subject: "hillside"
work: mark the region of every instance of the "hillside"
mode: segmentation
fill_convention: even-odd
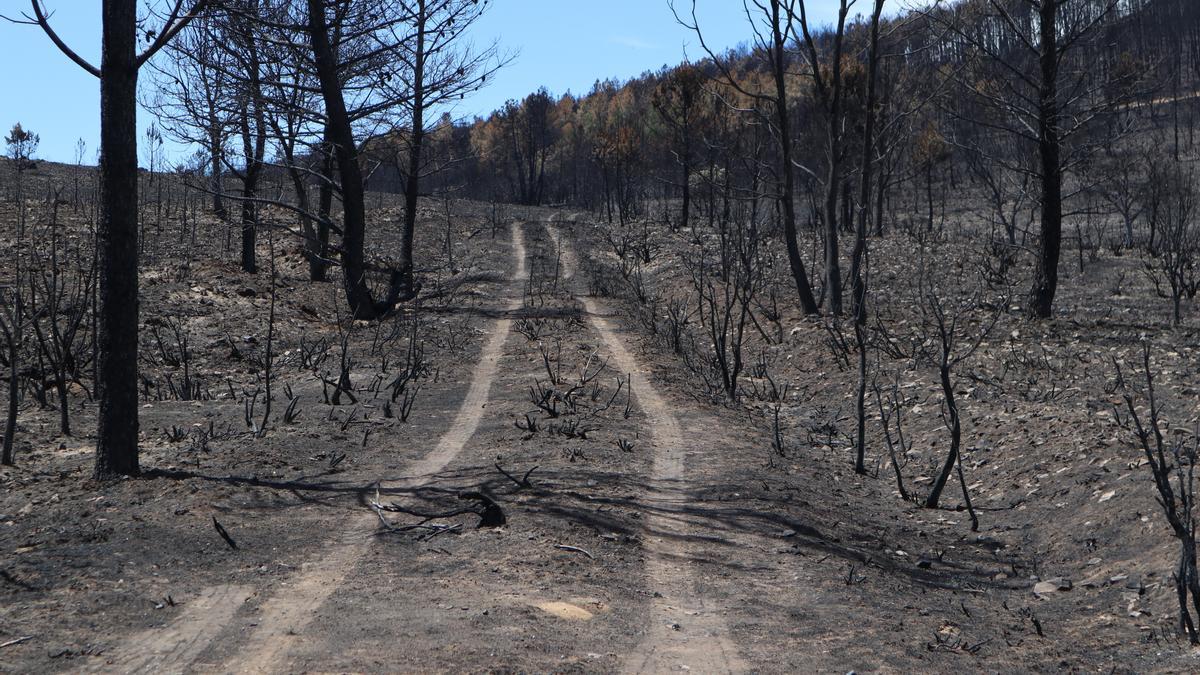
[[[1200,590],[1194,516],[1200,436],[1197,295],[1200,291],[1199,6],[1180,0],[970,0],[888,18],[877,3],[843,6],[845,22],[817,29],[798,2],[748,5],[749,45],[571,96],[538,91],[469,123],[442,114],[446,102],[473,94],[505,63],[496,45],[475,47],[469,30],[490,5],[472,0],[202,4],[143,19],[159,28],[138,38],[136,3],[111,0],[103,33],[116,47],[103,66],[105,137],[100,168],[41,161],[32,128],[13,127],[0,173],[0,380],[5,412],[0,458],[0,672],[1200,672]],[[201,149],[173,167],[152,134],[139,144],[133,112],[149,92],[160,132]],[[147,70],[140,100],[120,62],[141,47]]]

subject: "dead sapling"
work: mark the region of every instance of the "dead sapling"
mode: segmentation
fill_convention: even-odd
[[[540,466],[535,466],[531,468],[519,479],[505,470],[498,462],[493,464],[499,472],[514,483],[518,489],[532,489],[533,486],[529,479],[533,472],[537,470]]]
[[[974,355],[994,328],[1008,303],[1006,298],[987,305],[983,300],[984,284],[979,283],[969,292],[953,295],[936,287],[931,270],[926,260],[921,259],[915,302],[920,311],[920,318],[913,323],[915,333],[908,335],[909,355],[915,363],[927,363],[936,367],[942,392],[941,415],[950,436],[950,447],[923,506],[932,509],[938,508],[943,491],[952,473],[957,473],[961,483],[964,505],[970,516],[973,531],[978,530],[978,519],[972,504],[961,463],[961,415],[955,392],[955,369]],[[968,282],[963,277],[964,264],[954,279],[943,281],[955,289],[968,288]],[[891,342],[893,350],[905,343],[885,334],[882,341]]]
[[[246,395],[243,399],[243,404],[244,420],[247,427],[257,437],[260,432],[258,424],[256,412],[257,402],[262,392],[258,387],[251,393]]]
[[[11,465],[15,462],[15,442],[20,400],[20,357],[23,340],[23,331],[26,321],[21,291],[19,283],[9,288],[0,288],[0,333],[4,338],[5,350],[4,359],[8,368],[8,386],[7,409],[3,442],[0,446],[0,464]]]
[[[401,422],[407,422],[420,391],[423,386],[423,382],[417,380],[416,382],[403,388],[400,394],[400,399],[398,402],[398,408],[393,408],[392,404],[395,399],[384,402],[384,416],[388,418],[398,417]]]
[[[746,342],[746,328],[750,323],[754,300],[766,284],[762,247],[763,239],[757,223],[753,218],[747,223],[736,221],[727,225],[730,236],[728,249],[721,253],[721,261],[715,264],[709,260],[711,254],[702,242],[696,252],[683,258],[696,296],[696,316],[707,343],[705,356],[697,362],[708,367],[696,370],[712,391],[719,389],[728,400],[737,401],[739,393],[738,386],[743,367],[743,353]]]
[[[690,308],[687,296],[679,297],[672,296],[665,302],[664,321],[664,329],[660,334],[667,347],[671,349],[674,354],[679,355],[683,354],[685,347],[685,337],[689,329],[691,319],[694,313]]]
[[[330,473],[335,473],[340,471],[339,466],[347,457],[347,453],[335,453],[330,456],[328,462],[328,469]]]
[[[623,419],[628,420],[632,414],[632,375],[631,373],[626,376],[626,398],[625,405],[622,412]]]
[[[971,502],[962,467],[961,452],[961,417],[955,394],[954,369],[965,360],[973,356],[999,319],[999,311],[993,312],[990,318],[985,318],[981,326],[964,336],[962,329],[969,315],[977,311],[982,303],[977,295],[949,310],[945,301],[934,291],[926,289],[926,302],[922,305],[928,324],[933,327],[935,351],[932,356],[937,365],[943,397],[941,411],[943,420],[950,432],[951,444],[946,460],[924,504],[925,508],[937,508],[941,494],[952,470],[956,470],[961,483],[963,497],[972,525],[972,531],[978,531],[978,519]]]
[[[356,405],[341,423],[340,426],[340,431],[345,432],[356,422],[360,410],[359,406]],[[365,416],[363,421],[365,424]]]
[[[283,415],[283,420],[285,424],[294,424],[298,419],[301,413],[298,407],[300,398],[294,394],[290,385],[285,385],[285,395],[287,402]]]
[[[515,421],[514,423],[517,428],[527,433],[526,440],[533,437],[539,430],[537,419],[528,413],[524,413],[524,423],[520,420]]]
[[[586,402],[588,398],[585,394],[594,384],[607,368],[607,360],[597,359],[598,350],[593,350],[588,356],[581,368],[576,380],[560,394],[560,398],[571,414],[578,414],[587,406]],[[593,371],[592,364],[596,364]]]
[[[328,357],[332,345],[326,338],[321,337],[310,343],[302,333],[298,347],[298,365],[301,370],[312,371],[317,371]]]
[[[615,405],[626,387],[626,379],[618,375],[615,379],[615,386],[609,395],[607,387],[598,382],[591,382],[587,396],[587,400],[590,406],[586,416],[590,419],[599,418]]]
[[[777,396],[772,405],[772,427],[773,431],[772,440],[772,448],[776,455],[782,458],[786,457],[786,446],[782,428],[781,417],[783,407],[786,401],[790,385],[784,382],[782,389],[777,392]]]
[[[57,391],[60,432],[66,436],[72,435],[69,412],[69,384],[79,384],[79,375],[92,358],[89,335],[92,301],[95,296],[97,268],[94,252],[86,251],[78,241],[64,235],[58,219],[59,200],[56,194],[49,197],[44,226],[30,228],[29,264],[24,278],[27,283],[24,304],[37,348],[37,360],[43,373],[42,390],[53,388]]]
[[[905,488],[902,469],[907,463],[908,454],[913,442],[904,436],[903,411],[906,402],[901,391],[898,372],[890,386],[886,402],[877,377],[873,379],[872,385],[880,416],[885,442],[888,449],[890,463],[893,469],[898,492],[903,500],[910,502],[915,501]],[[898,457],[905,457],[903,464]]]
[[[541,410],[550,418],[556,418],[560,416],[559,405],[561,399],[556,390],[552,387],[547,387],[539,380],[535,380],[535,384],[528,389],[530,400],[537,408]]]
[[[491,232],[491,238],[495,239],[497,232],[501,227],[502,222],[505,220],[502,208],[494,198],[490,204],[490,210],[488,216],[488,221]]]
[[[336,378],[331,378],[328,372],[317,375],[322,382],[325,404],[336,406],[340,405],[343,394],[347,397],[352,404],[358,404],[358,398],[354,395],[355,387],[351,375],[356,362],[352,355],[350,343],[353,330],[353,320],[348,317],[344,317],[339,314],[337,318],[338,332],[338,350],[337,373]],[[330,387],[334,388],[331,396],[329,392]]]
[[[824,323],[826,334],[826,343],[839,371],[844,371],[850,369],[850,355],[854,351],[842,328],[842,324],[836,316]]]
[[[387,386],[389,398],[384,404],[384,417],[391,418],[398,416],[401,422],[407,421],[426,378],[433,372],[436,378],[436,371],[432,370],[425,356],[424,345],[415,322],[413,322],[409,337],[404,363],[397,371],[391,382]],[[393,408],[393,404],[398,404],[398,408]]]
[[[1118,362],[1114,359],[1118,389],[1121,393],[1126,414],[1122,415],[1120,409],[1114,406],[1115,417],[1119,425],[1135,436],[1145,458],[1158,494],[1158,500],[1172,533],[1181,547],[1178,565],[1174,576],[1180,616],[1180,629],[1185,631],[1192,645],[1200,644],[1200,633],[1195,622],[1200,616],[1200,577],[1197,566],[1195,496],[1196,492],[1195,469],[1200,456],[1200,427],[1190,436],[1172,432],[1169,422],[1162,418],[1161,409],[1155,393],[1149,343],[1143,343],[1141,364],[1145,383],[1144,400],[1148,408],[1148,418],[1143,420],[1133,392],[1124,377]],[[1196,619],[1192,616],[1191,610],[1195,611]]]
[[[1200,229],[1196,226],[1195,217],[1200,209],[1200,193],[1196,190],[1194,172],[1169,163],[1166,167],[1151,164],[1151,177],[1147,183],[1150,205],[1147,214],[1152,230],[1158,233],[1151,256],[1145,262],[1145,272],[1159,296],[1171,299],[1173,324],[1177,326],[1181,323],[1181,305],[1184,298],[1191,300],[1200,292]]]
[[[555,386],[560,386],[565,383],[562,374],[562,346],[561,339],[556,337],[554,340],[555,346],[553,358],[551,355],[551,350],[544,344],[539,342],[538,347],[544,367],[547,373],[550,383]]]
[[[161,366],[169,395],[175,400],[184,401],[204,400],[212,397],[207,393],[202,381],[195,372],[193,361],[193,354],[190,348],[190,334],[180,319],[168,317],[151,317],[146,323],[153,341],[153,349],[149,350],[148,358],[153,365]]]
[[[178,443],[188,438],[189,434],[187,430],[176,425],[172,425],[169,429],[164,431],[164,435],[169,443]]]
[[[588,434],[599,430],[598,426],[585,424],[582,419],[575,417],[571,417],[558,422],[547,425],[547,429],[550,433],[560,435],[570,439],[588,440]]]
[[[853,563],[850,563],[845,578],[843,578],[845,585],[850,586],[861,584],[866,580],[866,576],[861,574],[855,573],[857,572],[856,567]]]
[[[274,344],[276,320],[276,309],[278,278],[276,266],[276,254],[274,242],[274,228],[268,228],[270,292],[265,349],[262,371],[265,389],[263,411],[262,417],[255,434],[258,439],[264,437],[267,431],[272,410],[274,375]]]

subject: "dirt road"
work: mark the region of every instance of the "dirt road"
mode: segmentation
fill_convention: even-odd
[[[379,517],[368,507],[334,525],[335,535],[315,544],[307,560],[266,595],[251,586],[232,584],[207,587],[168,625],[134,634],[93,669],[114,672],[213,672],[246,673],[373,669],[422,671],[452,665],[453,654],[465,648],[447,636],[481,631],[475,620],[493,613],[518,612],[518,620],[481,629],[486,632],[520,632],[523,622],[530,634],[516,640],[537,640],[537,631],[570,631],[599,638],[594,644],[626,643],[627,647],[603,652],[567,648],[556,659],[629,672],[735,672],[743,669],[721,610],[697,591],[695,570],[689,560],[706,541],[692,536],[688,513],[687,454],[678,421],[652,381],[647,367],[637,360],[597,300],[581,298],[585,319],[581,334],[613,372],[629,375],[631,436],[650,440],[651,455],[640,493],[628,496],[622,507],[645,518],[628,525],[624,549],[641,549],[641,560],[613,560],[611,574],[637,579],[624,593],[602,583],[589,592],[569,578],[548,584],[526,575],[510,578],[464,569],[457,574],[429,574],[400,562],[392,568],[380,561],[394,544],[378,540]],[[433,449],[409,464],[404,477],[380,482],[380,494],[416,496],[423,488],[452,491],[473,484],[487,465],[490,452],[504,453],[503,440],[514,412],[526,406],[519,384],[529,377],[530,344],[511,344],[514,318],[530,300],[520,289],[530,277],[522,226],[513,226],[511,280],[502,296],[503,310],[486,326],[487,337],[458,411]],[[563,286],[573,289],[575,255],[553,227],[535,226],[543,250],[560,260]],[[597,555],[583,547],[557,544],[543,552],[574,567]],[[410,633],[406,662],[388,643],[388,628]],[[546,655],[513,654],[513,661],[552,667]],[[479,647],[492,650],[513,635],[480,635]],[[520,557],[512,542],[499,542],[496,559]],[[490,608],[464,621],[462,603]]]

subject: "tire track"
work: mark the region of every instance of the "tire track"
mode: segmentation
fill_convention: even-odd
[[[364,514],[356,518],[334,545],[334,550],[306,567],[291,587],[281,590],[266,607],[254,631],[239,653],[227,665],[226,672],[241,673],[287,672],[288,657],[302,639],[302,634],[323,604],[343,582],[355,563],[369,549],[377,519],[374,514]],[[496,320],[489,338],[483,348],[469,388],[451,427],[441,438],[435,449],[411,466],[409,479],[389,482],[381,487],[415,489],[427,484],[458,455],[475,433],[482,418],[505,342],[512,328],[512,318],[503,317]],[[526,276],[526,255],[522,228],[515,223],[512,227],[512,246],[516,265],[511,280],[520,281]],[[521,298],[517,297],[506,307],[509,313],[521,308]]]
[[[345,521],[343,532],[322,546],[320,553],[302,566],[262,607],[262,612],[240,648],[218,671],[230,673],[262,673],[287,672],[290,658],[319,609],[340,586],[372,544],[377,518],[373,513],[362,512]],[[236,612],[254,592],[247,586],[218,586],[205,589],[175,620],[163,628],[144,631],[125,642],[106,665],[95,668],[99,672],[133,672],[182,673],[193,669],[217,636],[227,629]],[[450,427],[432,451],[408,467],[411,478],[387,482],[380,487],[414,489],[426,485],[462,451],[479,426],[513,320],[505,316],[495,320],[490,336],[484,345],[466,395]],[[520,282],[526,276],[526,254],[522,227],[514,223],[511,234],[515,270],[510,279]],[[506,308],[509,315],[522,307],[519,294]]]
[[[199,597],[185,605],[185,610],[164,628],[148,629],[129,639],[127,648],[118,653],[117,658],[103,665],[87,668],[87,672],[146,673],[172,674],[185,672],[204,651],[215,637],[226,628],[238,608],[253,595],[253,587],[223,585],[205,588]]]
[[[648,378],[643,377],[634,390],[639,405],[652,425],[655,444],[651,481],[656,487],[652,499],[655,506],[646,517],[646,571],[649,588],[656,593],[650,611],[650,625],[640,645],[625,661],[623,672],[654,673],[685,669],[705,673],[741,672],[748,668],[740,661],[721,610],[707,602],[695,589],[695,571],[690,560],[689,545],[680,535],[687,536],[686,447],[678,421]],[[648,369],[627,349],[598,302],[592,297],[582,295],[581,300],[594,327],[607,347],[618,369],[627,373],[647,373]],[[571,279],[576,265],[574,253],[563,241],[551,222],[545,228],[559,251],[564,279]]]

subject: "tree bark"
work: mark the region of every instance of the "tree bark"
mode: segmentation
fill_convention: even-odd
[[[307,0],[308,18],[307,30],[326,108],[328,138],[334,148],[341,180],[343,209],[342,262],[347,300],[353,318],[367,320],[378,318],[390,310],[394,304],[391,292],[387,301],[376,303],[366,282],[366,267],[364,257],[364,244],[366,219],[364,182],[357,154],[357,150],[338,75],[336,58],[328,34],[328,29],[322,0]],[[397,286],[393,278],[392,289]]]
[[[225,220],[227,216],[226,208],[223,199],[222,158],[223,150],[220,132],[215,130],[217,123],[214,119],[210,117],[210,124],[214,129],[209,138],[211,171],[210,184],[212,192],[212,205],[214,213],[220,220]]]
[[[1035,318],[1050,318],[1057,288],[1062,230],[1062,174],[1059,123],[1060,114],[1057,89],[1058,59],[1056,23],[1058,2],[1051,0],[1043,0],[1040,9],[1040,81],[1038,124],[1042,195],[1041,212],[1041,239],[1035,275],[1030,297],[1029,314]]]
[[[241,210],[242,242],[241,261],[243,271],[253,274],[257,272],[256,255],[258,215],[258,206],[255,200],[264,164],[266,143],[266,123],[263,109],[259,54],[256,43],[246,30],[247,36],[245,44],[248,95],[241,122],[243,148],[246,164],[243,179],[243,198]]]
[[[688,228],[690,218],[691,202],[690,176],[691,170],[690,116],[690,110],[685,107],[683,127],[683,141],[682,176],[682,198],[680,228],[684,230]]]
[[[802,28],[810,53],[810,65],[813,69],[819,95],[826,108],[828,168],[822,211],[825,233],[825,259],[826,293],[829,299],[830,312],[836,316],[841,316],[843,308],[843,298],[839,248],[838,195],[841,183],[842,139],[842,55],[845,19],[848,9],[847,0],[841,0],[830,65],[831,75],[828,84],[822,84],[823,78],[815,77],[821,70],[814,41],[807,28],[804,17],[804,7],[801,1]]]
[[[398,297],[404,299],[410,299],[416,294],[413,255],[416,212],[419,199],[419,186],[424,134],[425,90],[424,92],[426,25],[426,0],[417,0],[417,26],[412,93],[412,120],[409,146],[409,165],[405,191],[405,207],[399,254],[400,260]]]
[[[138,448],[137,353],[138,311],[137,202],[137,136],[136,125],[138,68],[135,54],[137,23],[137,0],[104,0],[101,77],[101,133],[100,188],[101,216],[98,224],[99,264],[98,380],[96,386],[99,408],[95,476],[100,479],[139,473]]]
[[[334,152],[326,124],[322,145],[323,158],[320,169],[321,181],[318,191],[317,236],[316,241],[312,243],[309,259],[310,280],[316,282],[324,282],[328,280],[327,271],[328,267],[329,243],[333,196],[334,164]]]
[[[251,274],[257,274],[256,257],[256,244],[257,226],[256,206],[253,201],[256,195],[258,176],[258,171],[253,158],[247,155],[247,163],[246,172],[243,178],[243,199],[241,205],[241,267],[244,272]],[[251,145],[249,138],[245,137],[245,146],[249,149]],[[243,133],[248,133],[248,125]]]
[[[946,460],[925,502],[924,507],[933,509],[938,507],[941,495],[959,457],[961,438],[961,426],[951,378],[950,368],[947,358],[943,356],[940,371],[940,379],[951,432],[951,447]]]
[[[867,248],[868,218],[870,211],[874,141],[876,90],[878,63],[879,20],[882,12],[883,0],[875,0],[871,22],[869,47],[867,92],[860,174],[860,186],[855,243],[851,263],[852,295],[852,312],[857,325],[864,325],[866,318],[865,307],[867,288],[863,270],[868,252]],[[865,395],[865,385],[860,383],[860,398]]]
[[[17,330],[20,330],[20,323],[22,319],[19,300],[16,304],[16,309],[13,313],[14,325],[7,329],[12,333],[6,335],[9,351],[9,363],[10,367],[9,380],[7,413],[3,443],[0,447],[0,465],[12,465],[15,459],[14,455],[15,439],[19,399],[19,355]]]
[[[784,182],[781,200],[784,218],[784,238],[791,270],[803,311],[807,315],[814,315],[819,313],[798,245],[795,208],[794,202],[795,182],[791,143],[791,128],[788,109],[785,76],[785,41],[780,27],[781,9],[779,0],[771,0],[773,40],[772,67],[776,91],[775,106],[779,135]]]

